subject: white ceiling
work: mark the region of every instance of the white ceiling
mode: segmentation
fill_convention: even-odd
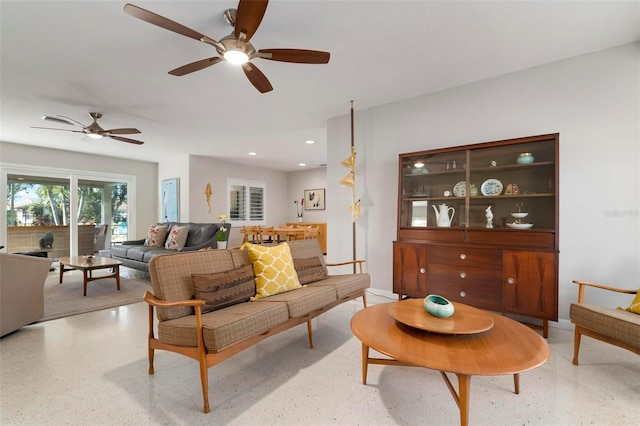
[[[286,171],[299,170],[300,161],[313,168],[326,162],[326,120],[348,112],[353,98],[356,110],[400,100],[631,42],[640,41],[640,2],[524,1],[271,1],[252,43],[257,49],[286,47],[331,51],[331,59],[328,65],[309,65],[253,60],[274,86],[274,91],[261,95],[249,82],[242,71],[224,62],[181,78],[166,73],[181,65],[216,55],[214,48],[124,14],[125,1],[0,1],[1,69],[0,104],[0,141],[154,161],[178,154],[204,155]],[[218,40],[232,31],[222,16],[225,9],[237,6],[237,1],[132,1],[136,4]],[[42,114],[68,116],[89,125],[89,111],[103,112],[102,128],[137,127],[142,133],[130,137],[146,142],[141,147],[108,139],[92,140],[75,133],[33,129],[29,126],[67,127],[40,120]],[[316,145],[305,145],[306,139],[315,139]],[[255,150],[256,157],[246,155]]]

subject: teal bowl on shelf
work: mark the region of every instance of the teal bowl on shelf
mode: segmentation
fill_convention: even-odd
[[[524,152],[520,154],[516,160],[517,164],[530,164],[534,162],[534,158],[532,154],[527,152]]]
[[[444,297],[435,294],[431,294],[424,298],[423,304],[426,311],[430,314],[436,317],[441,318],[447,318],[453,315],[454,311],[454,305]]]

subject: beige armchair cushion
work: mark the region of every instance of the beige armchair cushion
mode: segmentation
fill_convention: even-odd
[[[44,283],[52,263],[50,259],[23,255],[0,253],[0,336],[3,336],[40,319],[44,316]]]

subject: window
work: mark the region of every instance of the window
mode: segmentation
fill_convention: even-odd
[[[245,224],[253,224],[257,222],[265,223],[265,214],[264,210],[265,202],[266,183],[262,182],[249,181],[234,179],[227,179],[227,188],[228,198],[227,203],[229,207],[229,217],[231,222],[235,222],[240,225]]]

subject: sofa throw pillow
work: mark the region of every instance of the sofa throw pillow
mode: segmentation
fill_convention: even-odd
[[[169,232],[165,245],[165,248],[170,249],[178,249],[184,247],[187,239],[188,233],[188,226],[180,226],[174,225]]]
[[[261,246],[248,243],[241,245],[241,250],[247,250],[248,256],[252,264],[255,277],[256,291],[256,295],[254,299],[258,299],[300,288],[301,286],[296,272],[288,243],[284,243],[277,246]]]
[[[294,259],[294,267],[298,276],[300,284],[304,285],[310,283],[328,278],[327,270],[326,270],[319,257],[312,257],[314,258]]]
[[[194,290],[194,298],[205,300],[206,304],[201,307],[203,313],[212,311],[236,304],[248,301],[255,295],[255,284],[252,265],[248,264],[236,269],[219,273],[203,274],[192,274],[191,277]]]
[[[147,246],[161,247],[164,245],[168,232],[168,225],[152,224],[149,229],[145,240],[144,245]]]
[[[631,305],[627,308],[624,310],[638,314],[640,314],[640,289],[631,303]]]

